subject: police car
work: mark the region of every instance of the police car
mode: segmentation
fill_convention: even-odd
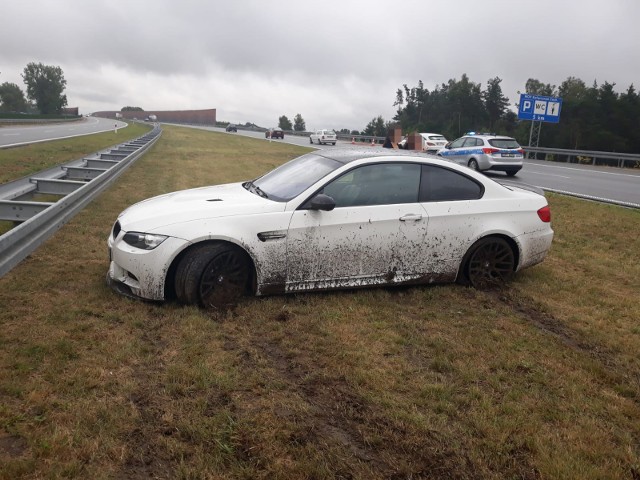
[[[470,132],[451,142],[437,152],[437,155],[453,162],[463,165],[478,171],[503,171],[509,176],[514,176],[523,166],[524,151],[515,139],[490,133],[482,133]]]

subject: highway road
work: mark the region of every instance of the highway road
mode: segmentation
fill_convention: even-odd
[[[0,123],[0,148],[6,148],[58,139],[68,138],[114,130],[116,125],[120,128],[124,128],[128,125],[124,122],[94,117],[84,117],[78,121],[50,124],[23,125],[15,126],[3,126]]]
[[[585,165],[560,163],[537,160],[526,160],[523,169],[514,177],[506,177],[504,173],[490,172],[486,175],[496,180],[508,178],[509,181],[526,183],[537,186],[546,190],[584,198],[627,206],[636,208],[640,208],[640,169],[626,169],[610,167],[597,167]],[[330,149],[342,147],[353,148],[350,142],[340,141],[335,146],[329,145],[310,145],[308,137],[285,135],[284,140],[270,140],[274,142],[286,142],[292,144],[317,148]],[[238,133],[227,133],[231,135],[244,135],[262,139],[268,143],[263,133],[239,130]],[[225,132],[224,128],[198,127],[207,130]],[[378,145],[364,147],[373,149],[382,147]],[[357,148],[363,148],[361,143]]]
[[[537,186],[546,190],[605,202],[640,208],[640,169],[625,169],[609,167],[596,167],[584,165],[549,162],[537,160],[526,160],[523,169],[514,177],[509,178],[510,181],[521,182]],[[113,130],[116,123],[119,129],[128,125],[123,122],[93,117],[88,117],[78,122],[49,125],[41,125],[0,128],[0,148],[14,146]],[[353,148],[350,142],[338,141],[337,145],[310,145],[308,136],[286,135],[284,140],[271,140],[271,142],[283,142],[315,148]],[[269,143],[262,132],[240,131],[228,135],[243,135],[253,137]],[[504,173],[490,173],[486,175],[497,180],[505,177]],[[223,128],[207,127],[193,127],[211,131],[226,132]],[[366,148],[383,148],[379,145],[371,147],[366,144]],[[363,148],[361,143],[357,148]]]

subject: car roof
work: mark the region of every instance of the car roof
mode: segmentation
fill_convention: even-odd
[[[406,157],[421,161],[432,161],[435,163],[446,162],[432,155],[424,154],[412,151],[389,149],[346,148],[338,149],[325,149],[312,152],[308,155],[315,155],[336,161],[340,163],[345,164],[355,161],[370,158],[389,157],[389,159]]]
[[[491,138],[512,139],[514,138],[512,137],[511,137],[503,135],[499,135],[492,133],[481,133],[469,132],[462,136],[465,137],[476,137]]]

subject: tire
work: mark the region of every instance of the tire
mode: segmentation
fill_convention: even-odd
[[[498,237],[487,237],[479,240],[471,247],[463,259],[462,270],[462,277],[460,282],[481,290],[495,288],[502,285],[510,279],[514,272],[515,262],[515,254],[510,244],[502,238]]]
[[[479,167],[477,161],[474,159],[470,159],[468,163],[468,167],[472,169],[472,170],[479,171]]]
[[[181,303],[198,305],[202,307],[220,310],[227,309],[234,306],[242,295],[246,293],[250,275],[249,262],[246,253],[239,248],[231,245],[218,243],[201,245],[190,249],[180,261],[177,267],[174,284],[177,298]]]
[[[519,169],[515,169],[517,170],[508,170],[505,172],[507,176],[512,177],[516,175],[518,173]]]
[[[335,146],[336,144],[336,142],[332,142],[332,145]]]
[[[308,139],[310,140],[310,144],[313,144],[313,141],[311,137]]]

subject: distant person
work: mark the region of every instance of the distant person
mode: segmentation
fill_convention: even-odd
[[[393,145],[389,136],[387,136],[382,146],[384,148],[393,148]]]

